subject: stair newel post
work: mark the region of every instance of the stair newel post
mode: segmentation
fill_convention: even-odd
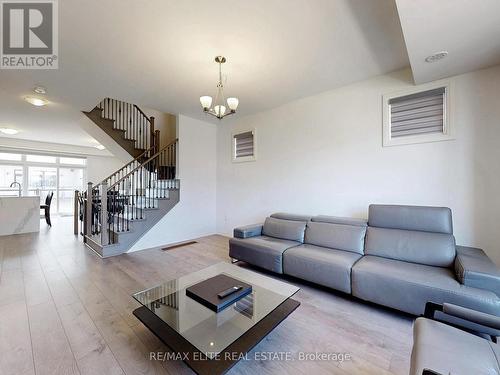
[[[87,201],[85,217],[85,232],[84,234],[88,235],[92,235],[92,209],[93,205],[92,186],[92,182],[88,182],[87,193]]]
[[[108,197],[108,186],[106,181],[101,184],[101,215],[100,219],[101,223],[101,245],[105,245],[109,243],[108,222],[108,205],[107,201]]]
[[[74,213],[74,235],[78,235],[79,229],[79,196],[80,192],[77,190],[75,190],[74,193],[74,209],[73,207]]]
[[[155,130],[154,140],[155,144],[154,142],[155,147],[154,154],[158,153],[160,150],[160,130]]]
[[[154,146],[157,146],[155,142],[155,118],[151,116],[149,119],[150,127],[150,148]],[[156,148],[153,149],[155,150],[154,153],[158,152],[157,151]]]

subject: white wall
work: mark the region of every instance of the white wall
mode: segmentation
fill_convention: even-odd
[[[174,140],[175,140],[176,136],[176,116],[169,113],[162,112],[149,108],[141,107],[144,113],[149,117],[153,116],[155,119],[155,130],[160,130],[160,146],[164,147]]]
[[[96,184],[100,183],[103,179],[107,177],[122,167],[132,159],[131,156],[129,160],[124,160],[114,157],[87,156],[87,181]]]
[[[180,115],[177,121],[177,133],[179,138],[178,155],[178,177],[181,185],[180,194],[180,202],[154,227],[136,243],[130,251],[134,251],[162,246],[216,233],[216,125]]]
[[[267,215],[276,211],[366,217],[369,203],[384,203],[447,206],[453,209],[455,234],[459,244],[481,246],[500,264],[500,114],[500,66],[452,78],[455,105],[453,117],[457,140],[442,142],[382,148],[382,95],[412,86],[411,72],[407,70],[375,78],[311,97],[298,100],[262,113],[222,123],[218,130],[217,145],[217,228],[219,233],[230,234],[235,226],[262,221]],[[257,162],[231,163],[231,131],[250,128],[257,129]]]

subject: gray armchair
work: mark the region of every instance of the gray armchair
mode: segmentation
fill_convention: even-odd
[[[414,324],[414,342],[411,357],[410,375],[420,375],[426,373],[462,375],[477,374],[500,374],[500,346],[496,341],[496,336],[500,334],[500,317],[480,312],[460,306],[446,303],[440,304],[429,302],[426,306],[424,317],[418,318]],[[451,317],[460,319],[476,326],[479,333],[490,335],[490,339],[476,335],[465,330],[435,320],[437,311]]]

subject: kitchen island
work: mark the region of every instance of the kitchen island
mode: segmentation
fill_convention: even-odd
[[[27,196],[25,197],[0,197],[0,236],[6,235],[26,233],[39,232],[40,228],[40,196]]]

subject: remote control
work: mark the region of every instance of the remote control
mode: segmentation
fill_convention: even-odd
[[[227,289],[223,291],[218,294],[218,297],[222,299],[242,289],[242,286],[234,286],[234,287]]]

